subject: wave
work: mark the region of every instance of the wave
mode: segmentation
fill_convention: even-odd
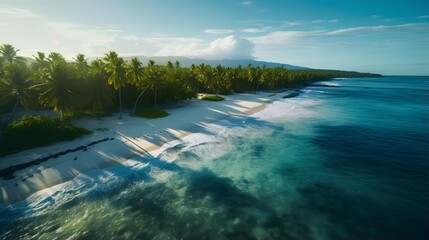
[[[294,121],[316,114],[310,109],[315,105],[320,103],[318,97],[324,92],[307,89],[303,89],[298,97],[281,99],[270,104],[263,110],[248,117],[233,117],[204,125],[201,131],[164,144],[157,150],[150,152],[150,156],[137,156],[112,167],[101,169],[96,169],[82,173],[71,180],[35,193],[23,201],[10,205],[0,206],[0,212],[14,212],[20,215],[29,216],[39,215],[52,210],[77,198],[91,196],[111,191],[131,182],[138,182],[145,186],[165,181],[178,172],[204,167],[199,159],[192,160],[191,151],[202,155],[216,157],[227,153],[228,149],[224,146],[220,147],[215,144],[221,144],[222,138],[226,139],[232,135],[239,135],[251,128],[279,121]],[[208,144],[213,144],[213,147],[204,147]],[[185,158],[187,161],[178,161]]]
[[[312,86],[318,86],[325,87],[323,86],[330,87],[341,87],[341,85],[340,84],[329,81],[324,81],[322,82],[318,82],[314,84],[309,85]]]

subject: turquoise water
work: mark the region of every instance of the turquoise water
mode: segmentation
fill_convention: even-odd
[[[381,78],[338,79],[325,83],[336,87],[311,86],[302,90],[299,98],[281,99],[253,117],[243,119],[233,118],[221,122],[209,130],[175,143],[154,158],[135,158],[126,165],[91,172],[62,186],[51,195],[33,199],[0,209],[0,238],[21,239],[207,239],[426,239],[429,235],[429,77],[385,77]]]

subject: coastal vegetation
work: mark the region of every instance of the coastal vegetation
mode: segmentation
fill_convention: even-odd
[[[152,119],[161,118],[169,116],[169,113],[161,109],[145,109],[140,111],[135,114],[136,116],[140,116],[145,118]]]
[[[136,57],[127,60],[114,51],[110,51],[101,58],[97,58],[91,61],[83,54],[79,54],[71,61],[67,61],[60,53],[54,52],[47,54],[38,51],[31,60],[18,55],[19,50],[9,44],[2,44],[0,50],[0,155],[9,152],[62,140],[70,140],[89,132],[71,126],[66,120],[82,116],[95,116],[99,118],[113,112],[119,112],[119,118],[123,118],[123,109],[133,109],[131,114],[150,118],[162,117],[169,113],[159,110],[159,105],[178,102],[188,99],[196,98],[198,93],[215,94],[206,100],[221,100],[220,94],[230,94],[234,92],[245,92],[263,90],[269,90],[301,86],[314,81],[325,80],[336,77],[363,77],[379,76],[374,74],[329,70],[290,70],[283,67],[270,68],[248,65],[235,68],[202,64],[182,67],[178,61],[161,66],[151,59],[146,66]],[[17,110],[22,108],[36,113],[40,110],[53,109],[58,116],[56,120],[34,116],[28,116],[14,121]],[[18,135],[27,140],[19,144],[12,143]],[[53,133],[51,137],[44,133],[38,132],[41,128]],[[150,107],[155,110],[146,110]]]
[[[202,97],[203,100],[212,101],[223,101],[224,99],[223,97],[219,96],[211,95],[206,96]]]
[[[73,140],[84,135],[91,133],[88,129],[80,128],[76,127],[67,122],[62,129],[58,126],[59,119],[57,119],[45,116],[34,116],[24,115],[19,120],[11,122],[7,127],[5,131],[5,138],[7,141],[2,142],[0,146],[0,156],[18,151],[41,146],[49,145],[60,141],[69,140]]]

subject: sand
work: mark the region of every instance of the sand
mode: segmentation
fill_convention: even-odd
[[[158,119],[146,119],[138,117],[132,117],[125,113],[123,119],[119,121],[118,116],[114,116],[102,119],[78,119],[73,121],[74,125],[92,130],[93,134],[68,142],[63,142],[50,146],[27,150],[0,158],[0,170],[10,166],[32,161],[38,158],[45,157],[66,150],[75,148],[108,138],[109,140],[94,144],[82,150],[67,153],[56,158],[52,158],[42,163],[15,172],[13,179],[8,180],[0,179],[0,204],[11,204],[25,199],[30,195],[73,179],[77,176],[91,170],[110,167],[122,163],[131,158],[137,156],[147,155],[156,150],[166,143],[203,130],[211,123],[233,116],[247,116],[263,110],[265,106],[273,101],[281,98],[284,93],[275,93],[260,92],[249,94],[236,94],[225,96],[225,101],[213,102],[196,99],[187,102],[179,107],[167,110],[171,116]]]

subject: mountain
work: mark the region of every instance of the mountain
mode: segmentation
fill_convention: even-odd
[[[272,62],[260,61],[249,59],[245,59],[235,60],[231,59],[215,60],[211,60],[196,58],[190,58],[178,56],[157,56],[151,57],[141,56],[137,56],[142,63],[146,66],[150,59],[154,60],[157,64],[161,65],[165,65],[170,60],[173,64],[177,61],[175,60],[179,61],[182,67],[188,67],[193,64],[198,65],[202,63],[213,66],[214,67],[220,64],[225,67],[238,67],[240,64],[242,67],[246,67],[250,64],[255,67],[257,66],[261,67],[265,66],[269,68],[281,67],[282,66],[287,69],[310,69],[305,67],[297,66],[286,64]],[[132,59],[127,57],[126,60]]]

